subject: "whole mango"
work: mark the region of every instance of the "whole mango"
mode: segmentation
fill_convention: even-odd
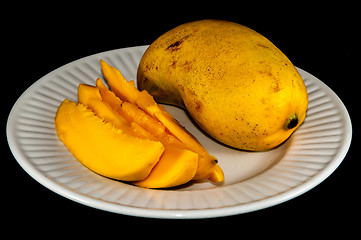
[[[305,118],[308,105],[308,97],[304,81],[290,60],[273,44],[263,36],[255,31],[240,24],[217,20],[201,20],[181,25],[167,32],[154,41],[145,52],[138,67],[137,80],[139,90],[147,90],[159,102],[175,105],[186,109],[198,125],[207,133],[224,144],[241,149],[255,151],[269,150],[281,144],[298,128]]]

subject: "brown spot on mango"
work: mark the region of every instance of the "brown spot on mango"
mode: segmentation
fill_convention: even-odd
[[[272,83],[272,89],[274,93],[275,91],[275,93],[280,91],[281,89],[279,85],[278,81],[275,81],[273,85]]]
[[[195,103],[195,110],[201,113],[203,110],[203,103],[198,100],[196,100]]]
[[[174,42],[167,47],[166,50],[170,50],[171,52],[176,51],[180,49],[183,42],[188,38],[189,38],[190,35],[187,35],[181,38],[181,39]]]
[[[262,48],[265,49],[270,48],[264,44],[260,43],[257,43],[257,46]]]
[[[177,62],[175,59],[173,62],[172,60],[171,66],[172,68],[176,68]]]
[[[182,42],[183,41],[177,41],[167,47],[167,49],[175,48],[179,46]]]
[[[183,67],[186,72],[187,72],[191,71],[192,67],[192,62],[190,61],[185,61]]]

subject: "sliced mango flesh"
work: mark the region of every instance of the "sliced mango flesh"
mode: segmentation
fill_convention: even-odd
[[[107,79],[112,91],[107,88],[99,77],[96,81],[96,86],[80,84],[78,88],[78,104],[67,99],[59,106],[55,119],[55,128],[60,139],[69,150],[82,164],[98,174],[114,179],[131,182],[135,185],[148,188],[166,188],[181,185],[193,179],[208,179],[214,182],[219,182],[224,180],[223,170],[217,165],[217,160],[207,152],[201,144],[188,132],[161,106],[156,103],[151,95],[145,91],[139,92],[132,81],[128,82],[118,70],[101,61],[101,66],[104,74]]]
[[[109,122],[105,122],[84,105],[79,103],[78,104],[66,99],[59,107],[55,119],[55,126],[58,136],[73,155],[84,165],[91,170],[99,174],[110,178],[127,181],[139,181],[145,179],[159,160],[164,151],[164,147],[160,142],[147,139],[138,138],[127,134]]]
[[[111,89],[119,98],[132,104],[134,104],[150,116],[162,123],[169,132],[186,145],[188,149],[197,153],[198,155],[198,169],[193,179],[197,180],[200,179],[210,178],[211,181],[220,182],[224,180],[223,172],[217,164],[217,159],[213,156],[209,154],[193,135],[192,135],[181,126],[178,121],[173,118],[164,108],[156,103],[151,95],[150,95],[145,91],[139,91],[135,86],[133,81],[127,81],[117,69],[109,65],[105,61],[101,60],[101,65],[102,71]]]
[[[88,107],[93,110],[96,115],[103,119],[107,122],[111,122],[113,124],[117,127],[124,130],[130,128],[127,121],[119,114],[114,110],[110,104],[102,100],[102,97],[99,89],[100,88],[84,84],[79,84],[78,91],[78,102]]]
[[[148,132],[158,140],[162,142],[163,145],[168,146],[170,145],[175,147],[184,148],[188,147],[178,139],[172,135],[168,133],[164,125],[156,119],[153,118],[140,109],[135,105],[128,102],[124,102],[119,99],[115,94],[105,87],[103,83],[97,81],[97,85],[100,89],[101,97],[103,100],[113,106],[114,105],[113,109],[116,108],[118,113],[125,119],[129,122],[133,123],[142,128]],[[119,106],[118,104],[120,100],[121,104]]]
[[[198,155],[190,150],[177,148],[168,147],[165,150],[159,162],[155,166],[148,177],[141,181],[137,182],[133,182],[135,185],[148,188],[167,188],[181,185],[190,181],[194,176],[197,170]]]
[[[165,147],[165,151],[160,158],[159,161],[152,170],[150,175],[144,181],[134,183],[140,187],[154,188],[164,188],[176,186],[183,184],[189,181],[194,177],[198,164],[198,154],[186,149],[185,145],[175,137],[167,133],[163,124],[151,117],[135,105],[130,103],[121,101],[117,96],[106,87],[99,78],[95,86],[80,84],[78,88],[78,98],[79,102],[91,108],[95,114],[107,122],[111,122],[117,127],[121,129],[127,134],[146,139],[150,139],[156,141],[160,141]],[[145,129],[140,126],[145,126]]]
[[[131,87],[135,85],[133,81],[127,81],[120,72],[119,70],[107,64],[104,60],[100,60],[100,63],[102,71],[106,79],[115,79],[115,81],[112,81],[110,88],[119,98],[124,100],[125,101],[133,103],[137,100],[138,89],[134,88]],[[124,91],[120,90],[126,86],[127,91]],[[110,84],[109,80],[108,83]]]

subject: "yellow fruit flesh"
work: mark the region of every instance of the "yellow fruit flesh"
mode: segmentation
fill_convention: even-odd
[[[191,150],[198,153],[199,157],[198,169],[194,177],[194,180],[198,180],[210,178],[214,173],[215,169],[218,165],[217,166],[218,161],[215,157],[210,155],[203,147],[194,136],[184,131],[184,128],[167,112],[156,112],[155,115],[158,120],[164,124],[168,128],[170,132],[177,133],[177,137],[184,143],[186,143],[187,147]],[[219,182],[224,181],[224,174],[218,174],[219,178],[212,177],[212,182]]]
[[[58,136],[73,155],[84,165],[91,170],[101,175],[111,178],[127,181],[137,181],[145,179],[149,174],[154,166],[158,161],[164,150],[163,145],[159,142],[135,137],[127,134],[110,123],[105,122],[85,106],[81,104],[77,104],[66,99],[59,107],[55,119],[55,126]]]
[[[121,100],[114,95],[115,99],[112,101],[103,101],[103,96],[99,93],[101,92],[101,88],[83,84],[80,84],[78,88],[78,102],[90,108],[98,117],[102,118],[106,122],[112,123],[116,127],[120,129],[125,133],[133,136],[156,141],[158,140],[152,136],[152,135],[134,122],[128,122],[116,109],[118,108],[117,104],[121,105]],[[109,96],[112,92],[107,89],[106,90],[109,91],[104,94],[106,98],[109,93]],[[103,88],[102,91],[105,91]]]
[[[96,115],[103,119],[107,122],[111,122],[115,127],[128,131],[129,127],[130,127],[125,119],[115,111],[113,109],[107,102],[102,101],[102,96],[100,95],[99,88],[90,85],[80,84],[78,88],[78,102],[88,107],[94,111]]]
[[[215,171],[221,172],[220,168],[216,169],[217,161],[215,157],[210,155],[199,142],[176,121],[170,114],[166,112],[164,108],[158,105],[150,95],[145,91],[139,92],[134,85],[134,82],[128,82],[117,69],[109,65],[104,61],[101,60],[101,67],[104,75],[111,89],[118,97],[128,101],[133,104],[134,104],[150,116],[164,125],[167,130],[184,144],[185,144],[188,149],[197,153],[198,155],[198,168],[193,180],[210,178],[212,175],[212,181],[216,182],[220,182],[224,180],[224,174],[214,174]],[[134,114],[133,121],[137,122],[137,118],[145,124],[148,122],[145,118],[139,117],[139,114]],[[123,103],[121,109],[132,107]],[[133,111],[125,110],[125,114]],[[142,125],[145,129],[149,129],[146,126]],[[154,128],[154,124],[148,124]]]
[[[124,102],[104,86],[101,82],[97,82],[97,86],[99,87],[102,100],[112,106],[113,109],[116,109],[116,112],[122,116],[126,121],[143,129],[147,132],[147,136],[151,136],[155,139],[161,141],[164,145],[182,148],[187,148],[183,143],[173,136],[166,132],[166,128],[162,123],[155,119],[150,116],[140,109],[135,105],[128,102]]]
[[[149,176],[144,180],[137,182],[133,182],[135,185],[148,188],[165,188],[177,186],[184,184],[191,180],[194,176],[197,170],[198,156],[197,154],[191,151],[184,149],[179,148],[167,147],[164,152],[161,159],[153,169]]]
[[[122,101],[109,90],[105,86],[99,78],[95,87],[87,85],[81,85],[78,89],[78,99],[83,103],[93,108],[96,115],[101,117],[110,122],[115,121],[120,122],[116,118],[120,117],[124,125],[120,127],[127,129],[129,134],[142,138],[149,139],[156,141],[160,141],[164,146],[165,150],[156,166],[152,170],[150,175],[143,181],[133,183],[139,186],[150,188],[164,188],[181,185],[189,181],[193,178],[198,167],[198,154],[188,150],[184,144],[176,138],[165,131],[165,127],[158,121],[148,115],[133,104]],[[97,106],[111,106],[111,111],[107,108]]]
[[[168,114],[162,107],[157,105],[151,96],[145,92],[140,93],[135,87],[133,83],[124,82],[117,87],[127,87],[117,93],[124,97],[121,99],[104,85],[101,79],[97,79],[95,86],[80,84],[78,88],[78,104],[66,99],[59,107],[55,119],[55,125],[58,136],[69,150],[84,166],[101,175],[119,180],[130,181],[139,186],[150,188],[166,188],[181,185],[197,177],[195,172],[199,172],[199,154],[192,149],[205,152],[209,155],[193,136],[185,132],[183,139],[192,138],[191,142],[195,142],[199,144],[186,144],[170,133],[167,127],[155,117],[154,118],[139,107],[138,104],[155,116],[156,111],[163,111]],[[222,171],[214,161],[202,175],[216,182],[223,181],[224,177]],[[178,132],[186,131],[170,115],[166,117],[165,122],[173,121],[167,125],[175,124]],[[136,101],[137,105],[126,101]]]

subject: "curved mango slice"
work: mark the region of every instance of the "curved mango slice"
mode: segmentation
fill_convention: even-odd
[[[198,155],[190,150],[168,147],[167,146],[161,158],[161,159],[155,166],[148,177],[141,181],[137,182],[133,182],[135,185],[148,188],[165,188],[177,186],[184,184],[191,180],[194,176],[197,170],[198,160]]]
[[[139,181],[145,179],[159,160],[164,151],[164,147],[160,142],[136,137],[127,134],[122,130],[107,122],[95,115],[94,112],[82,104],[77,104],[67,99],[59,106],[55,119],[55,126],[58,136],[73,155],[85,166],[91,170],[101,175],[118,180],[131,181]]]

